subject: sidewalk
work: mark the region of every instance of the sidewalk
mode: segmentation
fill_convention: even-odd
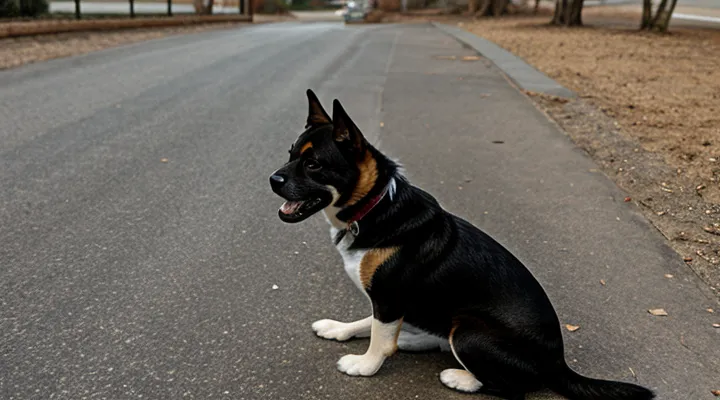
[[[705,309],[718,307],[718,302],[633,203],[623,201],[627,195],[598,170],[598,166],[523,95],[508,83],[489,62],[463,62],[462,57],[470,53],[453,42],[444,42],[431,31],[419,26],[402,36],[383,92],[381,146],[404,163],[413,182],[434,194],[444,206],[477,224],[515,252],[539,278],[557,307],[562,323],[581,326],[577,332],[565,331],[567,356],[571,366],[588,375],[639,382],[655,389],[662,400],[712,400],[720,372],[717,344],[720,331],[711,325],[718,319]],[[648,309],[665,308],[669,317],[652,316]],[[440,61],[432,57],[453,56],[457,59]]]

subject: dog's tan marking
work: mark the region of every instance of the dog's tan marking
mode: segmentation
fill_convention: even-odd
[[[448,336],[448,340],[451,347],[453,344],[453,336],[458,327],[458,323],[454,322],[452,326]]]
[[[313,147],[312,142],[307,142],[301,147],[300,154],[302,154],[309,149]]]
[[[381,248],[369,250],[364,256],[361,261],[359,271],[361,283],[366,289],[369,288],[373,277],[379,267],[398,251],[398,247],[392,247],[390,248]]]
[[[375,159],[368,150],[363,160],[358,164],[359,172],[359,176],[357,184],[348,202],[348,205],[353,205],[368,195],[370,191],[374,187],[378,177],[377,164]]]

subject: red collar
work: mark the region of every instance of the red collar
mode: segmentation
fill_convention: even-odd
[[[351,218],[347,222],[348,228],[353,235],[356,236],[359,234],[359,227],[358,222],[368,214],[384,197],[387,193],[389,188],[388,184],[381,193],[373,198],[364,206]]]

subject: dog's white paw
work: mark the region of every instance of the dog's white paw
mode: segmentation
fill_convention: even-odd
[[[460,391],[470,393],[477,392],[482,387],[482,383],[476,379],[472,373],[462,369],[447,369],[441,372],[440,377],[441,382],[448,387]]]
[[[404,351],[409,351],[414,352],[436,350],[441,348],[441,339],[431,335],[420,333],[417,334],[404,331],[401,331],[398,337],[397,344],[398,349]]]
[[[377,358],[372,356],[362,355],[346,355],[339,360],[336,367],[341,371],[352,376],[372,376],[379,370],[383,363],[383,358]]]
[[[328,319],[325,319],[314,322],[312,328],[316,335],[323,338],[332,340],[343,341],[350,339],[353,335],[353,331],[349,329],[348,324],[333,320]]]

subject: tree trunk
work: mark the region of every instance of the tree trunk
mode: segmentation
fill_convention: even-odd
[[[672,2],[669,7],[664,14],[662,19],[661,19],[656,27],[660,32],[667,32],[669,25],[677,3],[677,0],[671,0]]]
[[[571,17],[569,21],[567,21],[567,26],[583,26],[582,19],[582,11],[584,3],[584,0],[573,0]]]
[[[561,25],[565,23],[565,19],[564,18],[565,14],[564,10],[567,5],[567,0],[556,0],[556,2],[553,19],[552,18],[551,24],[556,25]]]
[[[669,0],[661,0],[661,2],[657,9],[655,17],[653,18],[651,23],[653,27],[657,26],[658,22],[660,21],[661,17],[665,11],[666,5],[667,7],[667,1]]]
[[[661,1],[653,16],[652,4],[652,0],[643,0],[643,11],[640,30],[657,30],[661,32],[666,32],[669,26],[671,18],[677,4],[677,0],[671,0],[668,5],[668,0],[661,0]]]
[[[502,15],[506,12],[509,2],[509,0],[494,0],[493,3],[493,15],[494,17],[498,17]]]
[[[213,2],[213,0],[193,0],[193,4],[196,14],[204,15],[208,15],[212,14]]]
[[[506,13],[508,8],[509,0],[483,0],[479,9],[474,15],[478,17],[485,16],[494,16],[496,17]]]
[[[556,0],[554,15],[551,24],[555,25],[576,26],[582,26],[582,11],[584,3],[584,0]]]
[[[641,25],[641,30],[645,29],[649,29],[651,25],[652,13],[652,0],[643,0],[643,9]]]
[[[575,0],[565,0],[565,2],[563,10],[563,18],[564,24],[569,25],[572,19],[572,12],[574,1]]]
[[[539,10],[540,0],[535,0],[534,13],[535,14],[537,14]]]
[[[468,0],[468,11],[470,15],[474,15],[477,11],[477,0]]]

